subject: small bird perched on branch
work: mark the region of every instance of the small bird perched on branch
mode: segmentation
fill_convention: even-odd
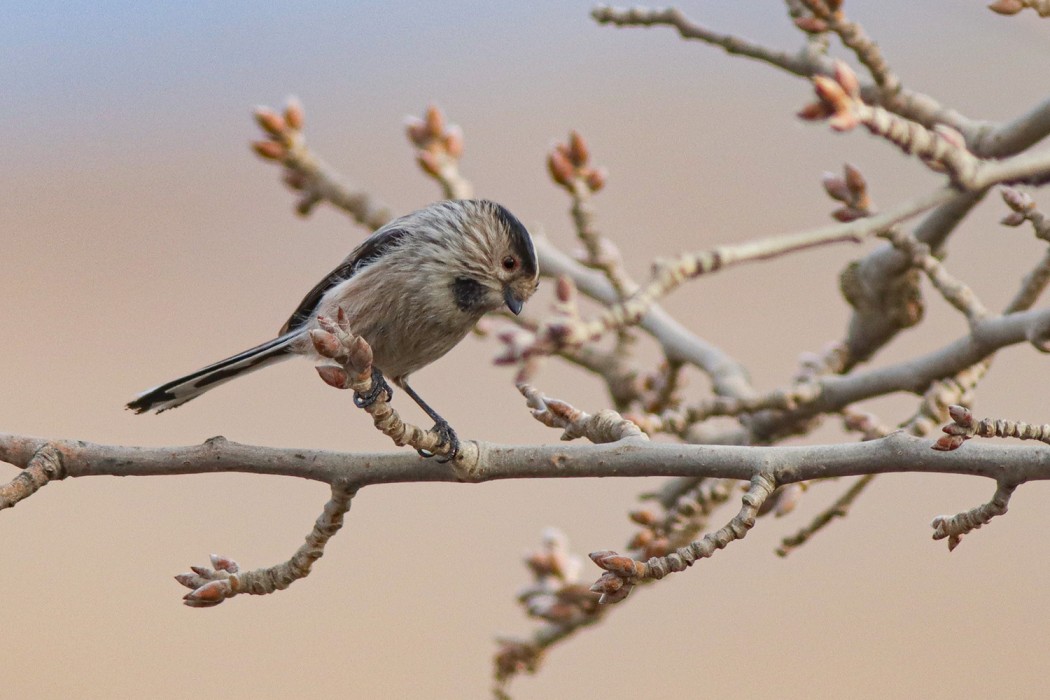
[[[275,339],[144,392],[126,406],[137,413],[172,409],[234,378],[297,355],[320,360],[309,333],[318,326],[318,316],[335,318],[341,308],[353,333],[366,339],[373,351],[375,373],[372,390],[365,396],[354,395],[358,407],[373,404],[383,392],[394,395],[383,375],[403,389],[435,422],[435,428],[449,446],[448,459],[454,458],[460,444],[453,428],[408,385],[409,375],[448,353],[474,326],[484,314],[504,306],[517,315],[538,285],[538,262],[530,234],[518,219],[504,207],[488,200],[454,200],[437,203],[397,219],[374,232],[336,268],[307,293]]]

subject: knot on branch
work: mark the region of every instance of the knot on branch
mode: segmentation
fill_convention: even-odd
[[[61,454],[56,447],[50,444],[46,444],[38,449],[33,455],[25,468],[8,483],[0,487],[0,510],[12,507],[22,500],[32,495],[42,487],[51,481],[65,479],[66,473],[62,460]]]
[[[853,261],[844,268],[839,278],[840,290],[844,298],[859,315],[889,320],[892,326],[898,329],[905,329],[917,325],[925,315],[925,307],[920,288],[921,275],[917,268],[909,267],[889,279],[867,280],[862,273],[862,261]]]

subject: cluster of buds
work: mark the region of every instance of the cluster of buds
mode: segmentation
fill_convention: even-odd
[[[861,101],[860,84],[855,73],[843,61],[835,61],[833,76],[815,75],[812,79],[818,100],[805,106],[797,113],[800,118],[811,121],[828,120],[830,126],[837,131],[848,131],[856,127],[859,122],[854,112],[854,105]]]
[[[568,539],[560,530],[548,527],[543,533],[541,549],[527,554],[524,561],[535,581],[518,593],[518,599],[530,616],[559,624],[573,624],[580,621],[581,617],[591,617],[597,612],[597,597],[578,581],[582,568],[582,558],[569,552]]]
[[[851,68],[842,61],[835,60],[832,76],[816,75],[812,79],[818,100],[803,107],[798,113],[799,118],[812,121],[827,120],[832,129],[842,132],[851,130],[862,124],[874,135],[887,139],[908,154],[914,154],[932,170],[950,174],[955,182],[972,184],[979,161],[967,148],[965,138],[958,130],[943,124],[928,129],[880,107],[865,104],[862,99],[859,80]]]
[[[941,430],[946,434],[939,438],[933,446],[933,449],[941,451],[951,451],[956,449],[975,434],[975,420],[971,410],[961,405],[951,405],[948,410],[953,423],[946,425]]]
[[[275,111],[263,106],[257,107],[254,111],[254,116],[257,123],[267,136],[266,140],[255,141],[251,144],[254,151],[261,157],[267,160],[283,161],[296,144],[296,140],[300,136],[304,121],[304,114],[302,106],[295,97],[288,99],[283,114],[279,114]]]
[[[548,156],[547,165],[553,181],[575,195],[587,191],[595,194],[604,187],[607,175],[604,169],[591,166],[589,150],[585,141],[577,131],[571,131],[568,142],[555,144]]]
[[[867,192],[866,180],[857,168],[847,163],[843,167],[844,175],[840,177],[830,172],[825,173],[822,178],[822,184],[828,196],[844,205],[832,212],[832,217],[844,223],[872,215],[871,202]]]
[[[602,576],[591,586],[590,590],[600,594],[599,603],[603,604],[611,604],[619,602],[626,598],[639,580],[645,577],[646,565],[628,556],[620,555],[613,551],[597,551],[589,555],[593,562],[605,571]]]
[[[462,156],[464,144],[462,131],[458,126],[447,124],[444,114],[436,105],[431,104],[427,108],[422,119],[415,117],[406,118],[406,133],[409,139],[417,149],[417,161],[422,170],[438,180],[447,177],[448,171]]]
[[[191,572],[186,572],[175,576],[176,581],[192,591],[183,597],[184,604],[190,607],[214,607],[237,593],[237,580],[236,575],[239,571],[239,566],[234,560],[212,553],[210,559],[214,569],[205,567],[191,566]]]
[[[593,622],[606,611],[598,603],[598,596],[578,581],[582,568],[582,558],[570,552],[567,537],[556,528],[548,528],[543,532],[541,549],[526,554],[524,561],[534,579],[532,583],[518,593],[518,599],[530,617],[541,619],[560,628],[570,630]],[[501,639],[495,659],[497,681],[504,682],[516,673],[535,671],[546,647],[542,644],[513,639]]]
[[[350,334],[349,323],[345,313],[340,306],[335,320],[324,317],[317,317],[320,328],[311,330],[310,337],[316,351],[323,357],[333,360],[338,365],[322,365],[315,368],[323,381],[330,386],[340,389],[351,389],[364,392],[371,388],[373,354],[371,348],[363,338]]]
[[[561,439],[566,441],[574,439],[580,436],[591,416],[585,412],[560,399],[546,397],[536,388],[526,384],[522,384],[517,386],[520,392],[526,399],[531,413],[535,419],[548,427],[564,429]]]
[[[303,216],[307,216],[322,199],[312,185],[308,170],[304,168],[303,156],[304,142],[302,131],[304,123],[304,111],[299,101],[293,97],[288,99],[282,115],[266,107],[257,107],[254,112],[255,120],[266,136],[266,139],[252,142],[251,147],[260,158],[282,164],[284,168],[282,180],[291,190],[303,193],[296,205],[296,211]]]
[[[1038,238],[1050,241],[1050,220],[1036,208],[1036,204],[1033,198],[1028,194],[1011,187],[1003,187],[1001,193],[1003,200],[1012,211],[1001,220],[1001,224],[1012,227],[1018,227],[1026,221],[1031,222]]]
[[[960,405],[951,405],[948,409],[953,422],[941,428],[945,434],[933,446],[933,450],[950,451],[956,449],[971,437],[987,437],[1016,438],[1024,440],[1036,440],[1050,445],[1050,424],[1035,425],[1024,422],[1000,419],[976,419],[970,409]]]

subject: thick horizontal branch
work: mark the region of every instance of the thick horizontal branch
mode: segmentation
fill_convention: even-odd
[[[51,444],[60,455],[67,477],[102,476],[149,476],[233,472],[299,477],[353,489],[370,484],[420,482],[482,482],[501,479],[670,476],[726,478],[749,480],[759,471],[775,479],[778,485],[811,479],[880,473],[909,472],[976,475],[1011,483],[1050,479],[1050,446],[970,445],[950,453],[931,450],[932,441],[913,437],[898,432],[877,440],[833,445],[756,447],[651,443],[633,439],[600,445],[507,445],[465,441],[459,459],[444,465],[423,459],[413,452],[359,453],[254,446],[213,438],[201,445],[182,447],[128,447],[0,434],[0,460],[24,468],[42,447]]]

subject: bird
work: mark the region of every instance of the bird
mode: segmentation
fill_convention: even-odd
[[[365,396],[355,395],[355,404],[364,407],[373,404],[384,391],[393,398],[387,378],[403,390],[435,422],[434,429],[449,447],[444,461],[455,458],[461,444],[453,428],[410,387],[409,376],[451,351],[485,314],[504,307],[517,316],[538,286],[539,266],[533,241],[526,227],[505,206],[489,200],[443,200],[393,220],[375,231],[305,295],[274,339],[138,394],[126,407],[136,413],[169,411],[231,380],[295,356],[320,359],[309,333],[319,327],[318,317],[336,318],[341,310],[353,334],[363,337],[373,350],[373,389]],[[423,457],[434,456],[421,450]]]

